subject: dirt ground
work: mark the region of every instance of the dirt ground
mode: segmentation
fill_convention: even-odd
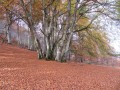
[[[21,49],[17,47],[3,44],[4,45],[0,45],[0,90],[120,90],[120,69],[109,67],[104,67],[100,66],[83,64],[77,63],[61,63],[53,61],[38,60],[35,52],[26,50],[25,49]]]

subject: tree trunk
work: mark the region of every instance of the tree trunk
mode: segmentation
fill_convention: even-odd
[[[10,35],[9,26],[7,26],[6,30],[8,43],[9,45],[11,43],[11,39]]]
[[[56,54],[55,60],[57,61],[61,61],[60,56],[61,54],[59,45],[58,47],[57,45]]]
[[[30,50],[35,50],[35,39],[34,35],[31,35],[30,38]]]
[[[67,57],[68,50],[70,49],[70,45],[73,33],[69,33],[71,34],[69,35],[67,40],[66,43],[63,44],[66,44],[63,48],[61,55],[61,60],[62,62],[66,62],[66,58],[64,57]]]
[[[36,40],[36,47],[38,55],[38,59],[40,59],[44,58],[44,57],[41,47],[40,41],[37,39]]]
[[[48,37],[46,40],[47,51],[46,52],[46,59],[49,60],[53,60],[54,58],[54,49],[50,49],[54,47],[51,47],[50,43],[50,39]]]
[[[29,43],[29,49],[31,50],[35,50],[36,49],[35,42],[36,42],[35,39],[35,35],[33,26],[30,26],[30,30]]]
[[[18,41],[18,46],[22,45],[21,44],[21,40],[19,27],[19,23],[18,21],[17,28],[17,41],[18,39],[17,43]]]

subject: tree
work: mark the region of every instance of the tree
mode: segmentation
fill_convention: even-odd
[[[93,15],[95,16],[91,19],[89,19],[89,15],[92,13],[97,12],[98,7],[99,9],[104,5],[96,1],[92,0],[65,0],[64,2],[61,0],[31,0],[27,1],[23,0],[15,0],[14,6],[10,6],[13,8],[7,8],[7,12],[8,10],[10,15],[11,12],[14,15],[12,19],[12,20],[16,20],[20,19],[22,20],[28,25],[30,32],[32,44],[31,50],[32,49],[36,48],[38,53],[38,57],[41,58],[45,58],[48,60],[50,59],[60,61],[66,61],[66,57],[68,56],[68,52],[70,51],[71,47],[70,47],[74,37],[73,38],[74,35],[78,36],[79,35],[78,33],[82,32],[87,30],[88,31],[93,22],[97,17],[99,15]],[[83,25],[82,26],[80,21],[84,18],[85,19],[86,17],[86,21],[87,23]],[[40,26],[39,29],[40,35],[39,33],[38,35],[38,30],[35,28],[40,24],[41,24],[41,28]],[[42,38],[39,38],[39,34],[41,37]],[[42,45],[43,43],[44,45],[44,46]],[[36,47],[33,46],[35,45]]]
[[[12,9],[12,4],[14,6],[15,1],[13,0],[0,0],[0,5],[1,5],[0,9],[2,10],[2,14],[1,15],[2,19],[5,19],[6,20],[6,24],[4,28],[6,29],[6,35],[8,42],[9,45],[11,42],[10,30],[11,26],[13,23],[14,22],[13,17],[14,17],[12,12],[8,11],[11,9]]]

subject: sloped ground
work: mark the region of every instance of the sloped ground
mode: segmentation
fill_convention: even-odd
[[[30,51],[7,45],[0,45],[0,90],[120,90],[120,69],[117,69],[108,67],[104,67],[92,65],[88,65],[76,63],[63,63],[48,61],[41,60],[37,60],[36,56],[37,57],[35,52]]]

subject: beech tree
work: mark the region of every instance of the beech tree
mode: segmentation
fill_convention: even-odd
[[[7,8],[7,12],[8,11],[14,15],[12,19],[16,20],[20,19],[20,20],[24,21],[29,28],[31,37],[31,40],[32,44],[31,49],[36,49],[38,53],[38,59],[45,58],[48,60],[66,61],[66,57],[68,56],[68,52],[69,52],[71,48],[71,44],[78,35],[78,33],[85,31],[89,32],[88,31],[94,21],[98,16],[100,12],[100,11],[104,12],[102,6],[104,7],[104,2],[99,2],[96,0],[27,0],[29,1],[23,0],[12,0],[16,2],[12,8]],[[82,23],[82,25],[81,26],[81,21],[83,18],[86,23]],[[94,15],[91,13],[96,13],[94,12],[99,13],[95,15]],[[91,15],[93,16],[90,20],[89,16]],[[40,25],[40,26],[37,30],[37,26]],[[41,36],[41,38],[38,37]]]
[[[10,5],[11,4],[10,0],[6,1],[0,1],[1,7],[0,8],[2,11],[1,17],[3,20],[3,18],[6,19],[6,24],[4,28],[5,30],[6,28],[5,32],[6,30],[6,34],[9,45],[11,42],[10,36],[10,32],[11,20],[11,13],[6,10],[6,7],[10,8],[9,4]],[[3,15],[6,14],[6,16]],[[6,17],[7,18],[5,18],[5,17]]]

